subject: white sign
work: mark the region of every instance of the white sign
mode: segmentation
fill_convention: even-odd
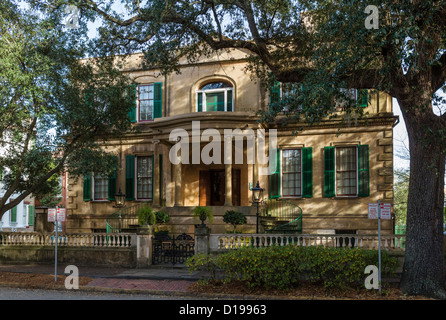
[[[48,209],[48,222],[55,222],[56,214],[56,209]]]
[[[391,204],[389,203],[381,203],[380,206],[380,211],[381,219],[391,220]]]
[[[380,206],[380,215],[381,219],[391,220],[391,204],[389,203],[380,203],[379,208]],[[368,218],[371,219],[378,219],[378,203],[369,203],[368,206]]]
[[[56,212],[57,214],[57,221],[60,222],[64,222],[65,220],[66,215],[65,214],[65,208],[58,208],[57,210],[53,208],[52,209],[48,209],[48,222],[55,222],[56,220]]]
[[[66,217],[65,212],[66,212],[65,208],[58,208],[57,211],[57,221],[60,222],[65,222]]]
[[[369,203],[368,206],[368,218],[371,219],[378,219],[378,203]]]

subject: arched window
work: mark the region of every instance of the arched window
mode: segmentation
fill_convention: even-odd
[[[233,111],[233,86],[229,82],[221,81],[217,81],[215,82],[211,82],[204,85],[197,91],[197,104],[196,109],[198,112],[221,111]]]

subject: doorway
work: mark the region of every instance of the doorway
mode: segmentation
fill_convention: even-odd
[[[205,170],[199,172],[199,206],[223,206],[225,202],[225,180],[226,182],[225,170]],[[240,206],[241,199],[240,194],[241,189],[240,185],[241,181],[240,176],[240,169],[232,169],[232,206]]]

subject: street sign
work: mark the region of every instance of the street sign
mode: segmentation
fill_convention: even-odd
[[[50,209],[48,209],[48,222],[55,222],[56,220],[56,209],[54,208]]]
[[[65,208],[59,208],[55,207],[57,208],[52,208],[48,209],[48,222],[54,222],[55,224],[55,235],[54,239],[55,247],[55,283],[57,280],[57,251],[58,243],[60,240],[58,235],[59,227],[59,223],[61,222],[65,222],[66,218],[65,212],[66,214],[66,212]]]
[[[389,203],[381,203],[380,205],[380,209],[381,219],[391,220],[391,204]]]
[[[56,208],[50,208],[52,209],[48,209],[48,222],[65,222],[66,218],[66,212],[65,208],[60,208],[54,209]],[[57,218],[56,216],[57,213]]]
[[[378,203],[369,203],[368,206],[368,218],[371,219],[378,219]]]
[[[58,208],[57,211],[57,221],[60,222],[65,222],[66,218],[66,213],[65,215],[66,211],[65,208]]]
[[[381,292],[381,219],[391,220],[391,203],[382,203],[379,199],[377,203],[368,203],[368,219],[378,219],[378,255],[379,265],[378,270],[379,288],[379,292]]]
[[[368,206],[368,218],[371,219],[378,219],[378,207],[380,210],[380,218],[383,219],[390,220],[391,218],[391,204],[389,203],[380,203],[378,206],[378,203],[369,203]]]

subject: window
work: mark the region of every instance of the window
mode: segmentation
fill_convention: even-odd
[[[270,89],[270,104],[278,102],[282,100],[287,100],[291,104],[296,104],[296,101],[299,95],[299,91],[302,89],[301,84],[297,83],[286,83],[276,82]],[[281,112],[288,112],[289,105],[284,105]],[[295,111],[302,111],[302,106],[299,104]]]
[[[117,169],[108,176],[103,176],[98,174],[90,173],[84,175],[83,182],[83,201],[96,201],[107,200],[111,201],[115,200],[117,173]],[[117,156],[114,156],[117,165],[118,161]]]
[[[153,193],[153,181],[152,177],[153,175],[153,156],[137,156],[136,159],[136,191],[137,199],[152,199]]]
[[[197,112],[222,111],[233,111],[233,87],[230,83],[226,82],[211,82],[201,87],[201,89],[197,91]]]
[[[363,108],[368,106],[368,91],[366,90],[350,89],[341,88],[340,91],[347,98],[343,100],[345,101],[337,101],[336,106],[341,109],[345,107],[347,103],[347,99],[351,100],[356,101],[356,102],[358,106]]]
[[[159,82],[151,84],[132,85],[128,87],[127,98],[132,107],[128,114],[130,122],[136,122],[153,121],[154,119],[162,117],[162,83]]]
[[[282,195],[286,197],[287,196],[301,196],[301,177],[302,179],[301,170],[301,149],[296,149],[292,150],[282,150]]]
[[[93,181],[93,200],[108,200],[108,182],[109,178],[98,175],[94,175]]]
[[[143,156],[127,155],[125,158],[125,190],[126,200],[132,201],[136,199],[137,200],[149,200],[153,199],[153,166],[154,162],[153,155],[149,156]]]
[[[273,171],[270,177],[270,198],[291,197],[301,197],[308,198],[313,196],[313,180],[312,147],[307,147],[305,148],[280,150],[282,149],[277,149],[276,158],[273,158]]]
[[[336,194],[340,196],[356,196],[357,192],[357,166],[356,151],[356,147],[349,147],[347,148],[336,148]]]
[[[355,196],[364,197],[369,196],[370,192],[369,179],[369,145],[360,145],[355,147],[335,147],[333,146],[324,148],[324,197],[347,196]]]
[[[17,222],[17,206],[16,206],[11,209],[10,210],[10,223],[12,224],[16,224]],[[10,199],[10,202],[14,201],[16,199]]]

